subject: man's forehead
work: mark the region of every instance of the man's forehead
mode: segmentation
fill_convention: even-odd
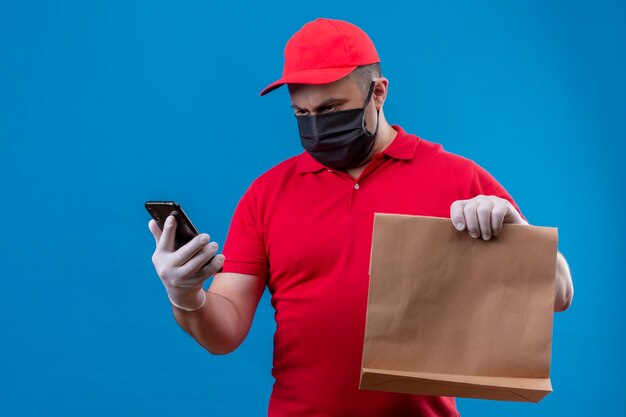
[[[304,100],[314,102],[319,102],[331,99],[348,99],[359,98],[362,94],[355,80],[349,79],[345,78],[328,84],[288,84],[288,88],[292,102]]]

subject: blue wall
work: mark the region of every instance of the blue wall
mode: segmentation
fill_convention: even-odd
[[[538,404],[458,399],[463,416],[619,415],[625,375],[624,269],[626,94],[626,9],[623,2],[526,1],[450,2],[357,2],[261,3],[227,2],[42,2],[2,0],[0,11],[0,174],[4,204],[0,242],[2,297],[0,375],[0,414],[9,416],[212,415],[264,415],[273,380],[270,373],[274,322],[268,294],[264,295],[248,338],[238,350],[227,356],[212,357],[176,325],[168,300],[150,260],[154,245],[143,204],[148,199],[174,199],[181,202],[198,227],[222,245],[234,207],[249,183],[264,171],[301,150],[286,88],[261,98],[257,92],[280,75],[284,42],[304,23],[317,17],[344,18],[362,27],[376,43],[391,90],[384,110],[389,121],[481,164],[507,188],[532,224],[559,227],[560,248],[571,265],[576,291],[572,308],[555,316],[551,377],[555,391]]]

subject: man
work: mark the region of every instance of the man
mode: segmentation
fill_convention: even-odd
[[[374,212],[384,212],[449,217],[459,232],[487,240],[500,235],[503,223],[527,223],[509,193],[485,170],[469,159],[444,151],[442,146],[412,135],[386,121],[383,109],[389,81],[380,74],[379,57],[369,37],[358,27],[340,20],[318,19],[303,26],[286,44],[283,77],[262,91],[261,95],[287,83],[304,151],[276,165],[252,182],[235,209],[223,251],[208,266],[200,267],[218,251],[215,243],[208,244],[209,236],[203,233],[174,253],[173,248],[174,220],[171,215],[163,233],[152,220],[149,226],[158,244],[152,260],[167,290],[177,322],[212,354],[226,354],[239,346],[248,333],[256,307],[266,285],[271,292],[277,326],[272,374],[276,378],[269,404],[269,416],[458,416],[454,397],[425,396],[358,390],[367,297],[369,260]],[[555,312],[567,309],[574,293],[568,268],[560,252],[557,261]],[[216,274],[208,291],[202,290],[202,282]]]

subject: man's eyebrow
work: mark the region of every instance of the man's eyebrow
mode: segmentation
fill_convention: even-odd
[[[322,101],[314,110],[318,110],[322,108],[326,107],[332,104],[342,104],[350,100],[346,98],[337,98],[331,97]],[[292,104],[291,107],[294,109],[298,110],[302,110],[301,108],[297,106]]]

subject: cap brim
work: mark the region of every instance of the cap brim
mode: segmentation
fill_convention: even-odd
[[[285,76],[269,85],[260,92],[261,97],[262,96],[278,88],[284,84],[327,84],[338,80],[344,77],[354,70],[358,66],[354,66],[334,68],[326,68],[308,69],[291,73]]]

